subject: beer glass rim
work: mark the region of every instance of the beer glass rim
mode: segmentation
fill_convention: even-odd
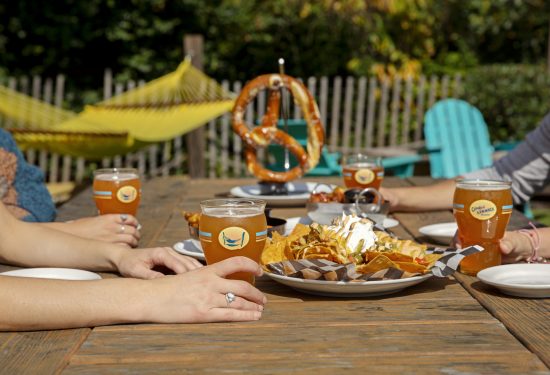
[[[96,176],[106,174],[134,174],[139,177],[139,173],[137,169],[135,168],[100,168],[93,171],[94,176]]]
[[[343,163],[344,165],[349,163],[350,159],[355,158],[358,160],[354,160],[354,163],[368,162],[372,162],[379,165],[380,164],[382,159],[380,156],[376,156],[367,154],[366,153],[356,152],[357,153],[352,153],[345,155],[343,159]],[[364,160],[360,159],[364,158]]]
[[[456,187],[470,187],[468,188],[477,187],[485,187],[506,188],[510,188],[512,183],[511,181],[498,180],[486,179],[456,179]]]
[[[209,208],[224,207],[235,207],[239,208],[254,207],[265,207],[267,201],[263,200],[254,198],[215,198],[201,201],[200,204],[201,207]]]

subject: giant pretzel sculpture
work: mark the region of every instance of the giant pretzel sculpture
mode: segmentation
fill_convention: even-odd
[[[287,75],[281,74],[266,74],[258,77],[248,83],[242,90],[234,105],[232,122],[234,131],[243,139],[245,146],[245,157],[248,170],[262,181],[271,182],[287,182],[299,178],[318,164],[324,142],[324,133],[320,118],[319,109],[311,94],[301,82]],[[308,137],[306,151],[297,140],[277,127],[279,116],[281,93],[283,87],[288,89],[292,95],[296,104],[300,106],[307,125]],[[258,148],[266,147],[272,143],[276,143],[289,150],[297,159],[299,165],[287,171],[278,172],[267,169],[258,161],[257,152]],[[260,126],[247,125],[244,120],[244,115],[248,104],[252,102],[261,90],[268,90],[268,105]]]

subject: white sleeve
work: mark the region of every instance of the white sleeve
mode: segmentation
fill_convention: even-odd
[[[466,178],[496,179],[512,181],[512,191],[515,204],[519,204],[528,200],[537,192],[543,189],[550,181],[550,112],[544,118],[537,128],[529,133],[526,137],[526,139],[504,157],[496,161],[492,167],[468,173],[463,176]]]

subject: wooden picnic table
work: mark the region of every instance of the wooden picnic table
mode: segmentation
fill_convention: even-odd
[[[0,373],[79,374],[114,373],[214,373],[227,372],[268,373],[336,373],[344,370],[374,374],[550,374],[550,299],[523,299],[506,296],[482,284],[474,277],[457,274],[445,279],[433,278],[399,293],[368,298],[331,298],[303,294],[264,277],[257,280],[257,286],[268,296],[268,304],[261,320],[256,322],[203,324],[129,324],[77,329],[31,332],[0,333]],[[143,225],[141,246],[169,246],[188,237],[186,224],[180,213],[181,209],[198,210],[200,200],[226,195],[233,186],[249,184],[254,180],[191,180],[180,177],[151,179],[143,185],[143,198],[138,217]],[[415,213],[399,213],[394,216],[401,224],[392,230],[400,237],[428,241],[419,235],[418,228],[425,225],[454,220],[450,211]],[[88,188],[59,210],[59,220],[66,220],[96,213]],[[429,178],[398,179],[388,178],[383,182],[387,186],[418,185],[431,182]],[[272,217],[305,216],[305,208],[274,208]],[[526,219],[515,211],[510,227],[517,228],[526,224]],[[339,178],[317,179],[325,182],[340,183]]]

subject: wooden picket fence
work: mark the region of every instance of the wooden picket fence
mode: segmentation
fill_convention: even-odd
[[[381,154],[400,154],[423,143],[422,125],[425,111],[440,99],[462,96],[461,75],[436,77],[400,78],[381,80],[374,77],[336,77],[331,79],[327,77],[311,77],[303,81],[317,100],[327,135],[326,144],[331,152],[338,151],[344,154],[353,151],[377,152]],[[25,153],[29,162],[38,166],[44,171],[47,182],[60,182],[71,181],[79,183],[88,177],[93,169],[100,166],[136,167],[143,176],[156,176],[187,172],[185,142],[181,136],[166,142],[155,144],[137,152],[104,159],[99,163],[38,150],[30,150]],[[248,173],[241,155],[243,146],[240,138],[232,131],[229,112],[205,124],[206,162],[205,176],[212,178],[243,177]],[[9,87],[60,107],[66,97],[64,76],[58,75],[55,79],[35,77],[9,78],[5,84]],[[104,76],[103,97],[108,98],[145,83],[130,81],[125,84],[113,83],[112,74],[108,69]],[[245,118],[249,124],[257,123],[265,111],[266,95],[262,92],[247,110]],[[222,86],[236,93],[240,92],[243,83],[222,81]],[[300,109],[291,102],[290,118],[301,119]]]

